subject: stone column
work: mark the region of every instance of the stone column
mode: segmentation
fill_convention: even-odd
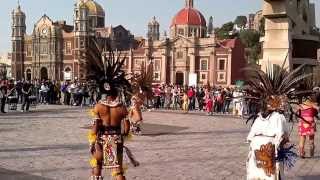
[[[195,56],[194,52],[192,52],[189,54],[189,58],[190,62],[189,65],[190,73],[195,73]]]
[[[166,72],[167,64],[166,57],[165,53],[162,52],[161,57],[162,57],[161,62],[161,82],[167,83],[166,82]]]
[[[190,72],[186,71],[184,73],[184,85],[189,85],[189,73]]]
[[[232,49],[229,49],[228,51],[229,55],[228,53],[228,58],[226,62],[227,63],[226,66],[226,74],[227,86],[231,85],[232,82],[231,81],[232,65],[231,67],[232,63],[231,65],[232,61]]]
[[[171,78],[170,79],[172,84],[175,84],[176,83],[175,72],[175,67],[174,69],[175,63],[175,62],[174,58],[175,60],[174,51],[173,49],[170,54],[171,54],[171,65],[170,76]]]
[[[208,61],[209,65],[209,74],[208,81],[209,81],[211,86],[213,86],[215,82],[215,71],[216,73],[215,66],[215,59],[216,61],[215,56],[216,58],[215,52],[216,54],[215,49],[213,49],[211,53],[210,51],[210,56]]]

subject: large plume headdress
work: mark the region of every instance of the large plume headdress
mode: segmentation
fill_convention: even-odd
[[[143,63],[141,66],[141,74],[134,74],[132,78],[132,87],[133,93],[134,95],[143,94],[141,95],[148,97],[146,98],[151,98],[152,96],[152,90],[153,74],[153,65],[151,62],[147,67],[146,69]]]
[[[311,73],[304,73],[303,70],[306,65],[302,65],[295,69],[290,72],[288,68],[284,68],[285,62],[283,62],[282,66],[274,65],[268,65],[265,72],[261,70],[259,66],[253,66],[245,68],[246,77],[247,81],[246,82],[249,86],[250,91],[248,91],[249,97],[258,100],[260,103],[260,111],[264,117],[274,111],[283,112],[291,108],[290,103],[291,101],[299,98],[308,94],[312,93],[312,89],[306,88],[301,88],[301,84],[307,79],[314,75]]]
[[[97,83],[102,94],[112,95],[114,96],[118,95],[118,92],[125,91],[123,92],[130,90],[131,86],[129,82],[126,78],[126,74],[123,68],[124,62],[125,64],[126,57],[121,58],[121,54],[119,53],[115,55],[109,43],[104,39],[100,39],[90,38],[89,41],[89,46],[85,52],[86,64],[86,72],[87,70],[86,76],[87,80],[93,80]]]

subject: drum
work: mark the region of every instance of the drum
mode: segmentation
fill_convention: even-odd
[[[30,107],[35,108],[36,108],[37,104],[37,100],[36,96],[29,96],[30,106]]]
[[[8,96],[8,104],[9,110],[17,110],[18,98],[17,96]]]

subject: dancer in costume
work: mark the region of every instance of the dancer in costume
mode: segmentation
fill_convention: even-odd
[[[146,98],[148,98],[147,99],[152,97],[152,91],[153,73],[153,69],[152,64],[149,64],[145,73],[143,65],[141,68],[142,71],[141,74],[135,74],[132,79],[132,83],[133,95],[131,99],[131,105],[129,109],[129,118],[131,126],[131,130],[133,134],[137,135],[141,134],[141,124],[143,120],[141,109],[143,105]]]
[[[247,140],[250,144],[250,148],[247,163],[247,180],[254,180],[260,179],[267,180],[275,180],[284,179],[284,164],[288,167],[292,167],[297,155],[292,151],[293,147],[289,142],[288,122],[284,114],[287,113],[293,113],[292,111],[288,112],[291,108],[289,100],[300,95],[296,90],[297,85],[313,74],[307,74],[299,75],[303,66],[302,66],[288,73],[284,66],[266,70],[266,73],[255,67],[246,69],[248,73],[248,83],[252,92],[251,98],[260,99],[261,105],[260,112],[248,119],[254,118],[254,122],[248,135]]]
[[[314,150],[315,146],[314,141],[316,129],[316,123],[314,118],[317,117],[318,111],[318,107],[316,101],[316,97],[314,96],[310,96],[305,102],[301,104],[298,110],[298,113],[300,117],[298,128],[299,136],[300,136],[299,143],[299,156],[302,158],[306,157],[305,156],[305,150],[304,150],[306,138],[307,136],[309,139],[309,145],[310,145],[309,149],[310,153],[310,157],[314,157]]]
[[[94,80],[96,81],[101,93],[103,94],[101,99],[94,109],[93,114],[94,118],[92,124],[92,128],[88,135],[92,157],[90,163],[92,167],[92,173],[91,180],[102,180],[102,168],[111,169],[114,179],[119,180],[125,180],[123,164],[123,150],[128,150],[124,145],[124,137],[129,134],[130,127],[130,123],[127,117],[128,115],[127,109],[122,100],[121,92],[125,92],[131,87],[128,81],[125,77],[125,72],[121,69],[126,59],[115,59],[113,52],[109,49],[109,55],[108,57],[104,55],[106,51],[104,42],[99,43],[98,41],[92,39],[89,50],[86,53],[86,58],[88,58],[87,67],[88,72],[87,75],[88,80]]]

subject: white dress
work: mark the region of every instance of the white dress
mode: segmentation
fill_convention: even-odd
[[[247,165],[247,180],[278,180],[281,175],[281,180],[284,180],[283,173],[283,163],[276,161],[276,166],[275,164],[276,169],[275,173],[270,176],[266,174],[263,168],[257,168],[257,162],[255,154],[255,150],[260,150],[260,147],[269,143],[272,143],[275,147],[275,155],[277,155],[277,150],[280,144],[283,139],[284,134],[287,133],[287,123],[285,117],[281,114],[277,112],[274,112],[266,118],[264,118],[260,115],[255,121],[248,135],[247,140],[250,144],[250,148],[248,156]]]

